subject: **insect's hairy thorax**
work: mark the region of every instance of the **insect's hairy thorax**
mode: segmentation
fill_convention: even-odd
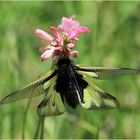
[[[76,108],[76,107],[79,103],[79,98],[78,100],[77,91],[80,96],[80,99],[83,100],[83,92],[84,88],[86,88],[88,84],[87,83],[86,81],[82,79],[82,75],[78,74],[75,70],[74,68],[75,66],[73,65],[69,59],[61,59],[63,60],[59,60],[57,64],[57,78],[55,87],[57,92],[59,92],[64,103],[65,100],[71,107]]]
[[[69,70],[70,66],[72,69],[73,67],[70,60],[68,59],[62,59],[58,61],[57,64],[57,72],[60,77],[61,74],[62,77],[66,75],[64,74],[68,75],[69,73],[70,68]]]

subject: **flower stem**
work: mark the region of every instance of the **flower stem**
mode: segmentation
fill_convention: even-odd
[[[44,135],[44,121],[45,117],[41,117],[41,130],[40,135],[40,139],[43,139]]]
[[[25,132],[26,120],[27,114],[30,106],[31,100],[31,96],[28,101],[28,103],[24,114],[23,121],[22,135],[22,139],[26,138],[25,137]]]
[[[33,139],[37,139],[39,134],[39,130],[41,122],[41,117],[39,117],[37,127],[35,134]]]
[[[34,137],[34,139],[39,139],[37,138],[42,139],[43,139],[44,135],[44,121],[45,117],[39,117],[39,118],[36,131]]]

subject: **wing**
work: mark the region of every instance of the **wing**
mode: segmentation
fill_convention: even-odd
[[[88,85],[86,89],[84,89],[83,96],[83,100],[84,102],[80,104],[83,108],[88,109],[110,109],[117,108],[119,107],[119,103],[117,99],[111,95],[110,95],[107,93],[106,93],[100,89],[95,85],[94,84],[89,78],[88,76],[84,75],[83,75],[84,77],[84,81],[85,79],[88,83]]]
[[[33,97],[40,95],[45,93],[45,91],[49,86],[52,81],[53,81],[53,76],[54,78],[56,74],[55,70],[54,72],[51,71],[47,73],[45,77],[41,78],[34,82],[16,91],[5,97],[5,98],[0,101],[0,105],[3,104],[13,102],[21,99]]]
[[[63,102],[59,93],[58,94],[54,88],[55,84],[55,81],[50,87],[48,90],[48,95],[50,96],[46,96],[44,100],[40,103],[37,109],[37,112],[38,116],[55,116],[63,114],[65,111],[65,107]]]
[[[77,67],[76,65],[75,70],[76,70],[80,72],[81,70],[81,72],[86,74],[92,77],[93,78],[103,80],[111,79],[116,78],[119,76],[128,75],[140,74],[140,70],[139,69],[123,68],[112,68],[96,67],[91,68],[85,67]]]

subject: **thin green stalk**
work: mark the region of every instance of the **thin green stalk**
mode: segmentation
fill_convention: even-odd
[[[35,134],[33,139],[37,139],[39,134],[40,127],[41,123],[41,117],[39,117],[37,127]]]
[[[34,137],[34,139],[37,139],[39,136],[39,132],[40,134],[40,139],[43,139],[44,135],[44,121],[45,117],[43,116],[39,116],[39,118],[36,131]],[[45,99],[47,94],[45,94],[44,99]],[[53,68],[53,65],[52,66]],[[47,92],[46,91],[46,93],[47,93]]]
[[[34,137],[34,139],[39,139],[37,138],[42,139],[44,138],[44,121],[45,117],[39,117],[39,118],[36,131]]]
[[[45,117],[41,117],[41,129],[40,127],[41,130],[40,135],[40,139],[43,139],[44,135],[44,121]]]
[[[22,139],[26,138],[25,137],[25,130],[26,122],[27,114],[30,106],[31,100],[31,96],[28,101],[28,102],[24,115],[23,120],[23,124],[22,135]]]
[[[14,126],[16,118],[15,115],[16,112],[14,108],[11,109],[10,122],[10,135],[11,139],[14,139],[16,130],[15,129],[15,124]]]

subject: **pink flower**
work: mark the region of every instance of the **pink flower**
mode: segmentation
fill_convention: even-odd
[[[52,56],[55,48],[53,47],[52,47],[48,49],[41,55],[41,59],[42,61],[46,60]]]
[[[78,51],[73,51],[72,50],[71,55],[73,58],[77,58],[78,56]]]
[[[72,18],[74,17],[69,18],[63,17],[62,19],[62,23],[58,26],[58,30],[61,32],[67,33],[66,34],[67,38],[71,40],[77,40],[77,38],[76,38],[79,34],[84,33],[86,33],[90,31],[87,27],[80,26],[80,23],[77,21]]]
[[[76,51],[72,51],[71,53],[71,48],[72,50],[75,46],[76,41],[78,41],[78,40],[77,36],[81,34],[82,33],[86,33],[90,31],[87,27],[81,26],[79,22],[75,20],[74,19],[73,17],[69,18],[63,17],[61,23],[58,27],[50,27],[51,35],[44,31],[40,29],[36,29],[36,31],[35,32],[38,37],[49,42],[49,44],[47,48],[45,48],[45,50],[43,54],[42,53],[41,58],[43,61],[46,60],[52,56],[56,56],[56,55],[60,57],[67,57],[71,56],[75,58],[78,56],[78,52]]]
[[[35,32],[38,37],[49,42],[51,42],[53,39],[53,37],[46,32],[42,30],[38,29],[37,28]]]

